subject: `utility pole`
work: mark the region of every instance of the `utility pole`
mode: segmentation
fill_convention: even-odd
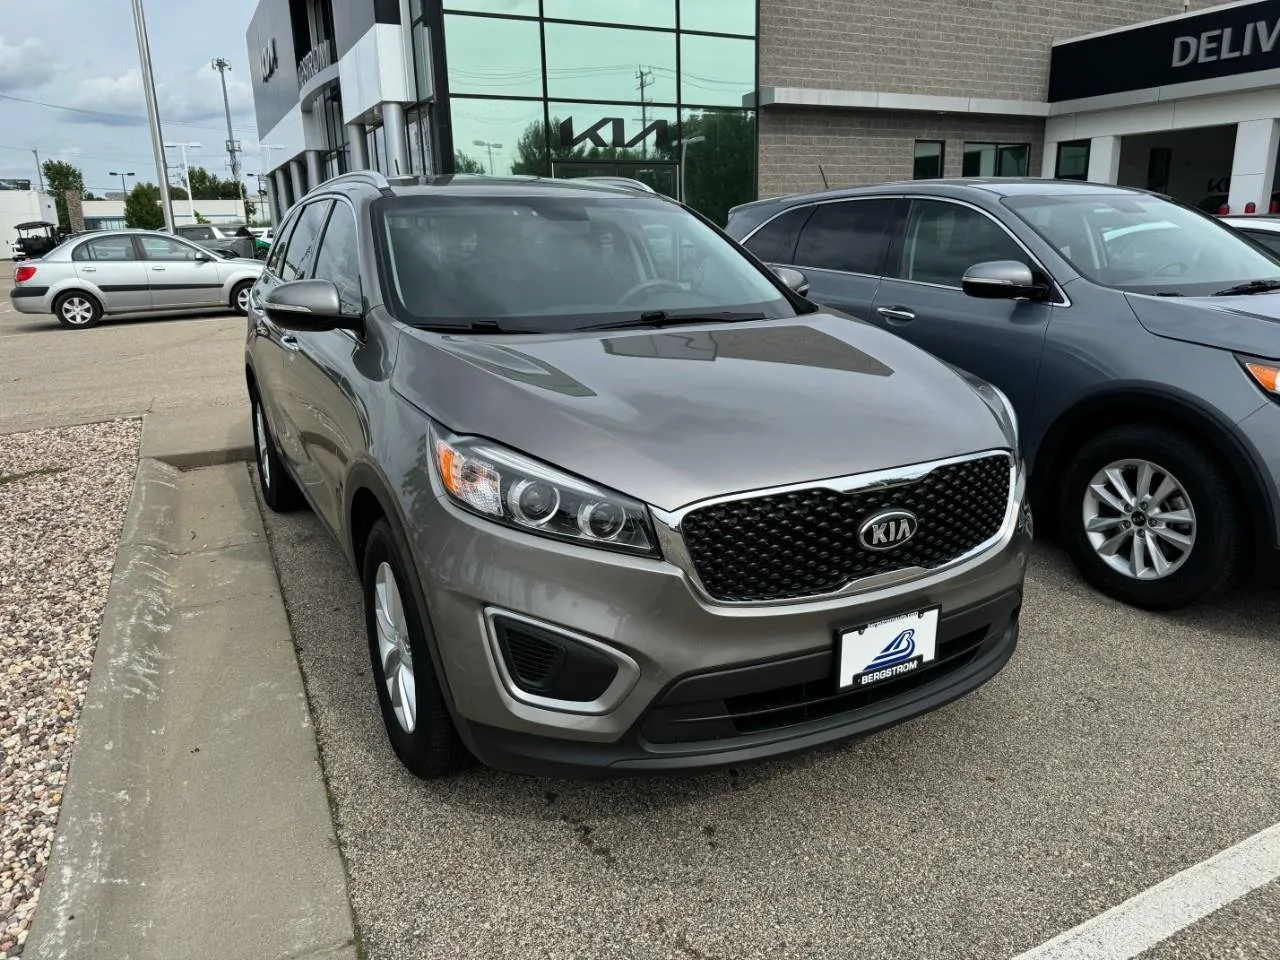
[[[642,114],[641,119],[641,128],[643,132],[648,129],[647,111],[646,88],[652,84],[653,70],[637,67],[637,74],[640,105]],[[642,156],[647,155],[647,140],[641,140],[641,145]]]
[[[39,192],[44,193],[44,185],[42,169],[37,149],[34,147],[32,151],[35,158],[39,187]]]
[[[161,127],[144,12],[141,0],[132,0],[132,4],[144,91],[148,112],[150,132],[158,179],[161,203],[167,229],[172,233],[174,226],[174,221],[171,196],[169,190]]]
[[[243,210],[245,198],[244,189],[238,157],[239,149],[239,144],[234,138],[226,81],[226,72],[232,68],[230,62],[224,58],[217,58],[212,61],[212,67],[220,73],[221,82],[227,128],[227,136],[226,147],[229,157],[231,173],[238,186],[239,196]]]

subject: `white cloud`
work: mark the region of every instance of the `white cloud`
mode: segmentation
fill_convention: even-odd
[[[28,38],[15,45],[9,43],[4,37],[0,35],[0,91],[11,91],[39,87],[53,77],[55,67],[53,59],[40,41]]]
[[[119,74],[87,78],[80,81],[69,105],[93,113],[69,113],[63,118],[72,122],[119,126],[137,124],[146,114],[140,69],[130,68]],[[206,66],[177,82],[157,81],[157,97],[162,123],[178,122],[220,121],[225,117],[218,72]],[[249,83],[228,76],[227,90],[234,124],[244,127],[252,118],[252,95]]]

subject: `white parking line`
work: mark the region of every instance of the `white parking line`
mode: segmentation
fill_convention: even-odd
[[[1280,877],[1280,824],[1276,824],[1200,863],[1173,876],[1100,915],[1013,959],[1017,960],[1128,960],[1235,900]]]

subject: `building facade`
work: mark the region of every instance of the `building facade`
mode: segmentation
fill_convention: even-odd
[[[723,222],[729,206],[763,196],[855,183],[945,175],[1058,176],[1147,187],[1214,210],[1268,209],[1275,177],[1280,70],[1280,0],[1257,0],[1214,7],[1188,0],[1069,0],[1036,8],[1014,0],[961,4],[947,0],[412,0],[261,0],[248,32],[258,126],[277,214],[315,183],[344,170],[371,167],[387,173],[480,173],[552,176],[617,175],[637,178]]]

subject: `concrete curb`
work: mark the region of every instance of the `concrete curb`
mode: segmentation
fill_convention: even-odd
[[[184,470],[213,466],[252,459],[254,454],[252,432],[249,417],[249,406],[247,402],[234,406],[217,406],[195,411],[188,409],[152,411],[145,416],[140,456],[145,459],[153,459]]]
[[[246,469],[237,465],[185,473],[170,465],[143,458],[127,512],[49,866],[24,957],[37,960],[106,956],[119,960],[333,957],[354,960],[357,949],[343,866],[328,806],[314,733],[272,562]]]

